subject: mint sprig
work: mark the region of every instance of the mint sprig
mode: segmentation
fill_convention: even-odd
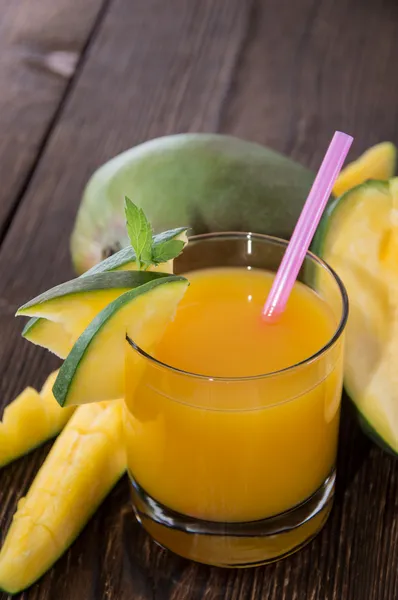
[[[152,265],[156,266],[159,264],[175,258],[180,254],[184,246],[184,242],[180,240],[168,240],[154,244],[152,227],[143,210],[135,205],[128,197],[125,197],[125,210],[127,230],[131,244],[135,252],[138,270],[146,270]]]

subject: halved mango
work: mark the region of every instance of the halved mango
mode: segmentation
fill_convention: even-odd
[[[53,389],[54,395],[61,406],[65,406],[107,400],[124,397],[124,366],[126,335],[148,351],[160,339],[167,325],[175,313],[178,304],[188,285],[188,281],[182,277],[169,276],[156,279],[130,291],[126,292],[103,309],[84,331],[71,350],[60,370]]]
[[[361,184],[370,179],[381,180],[387,180],[394,175],[396,163],[396,157],[397,151],[395,145],[390,142],[382,142],[372,147],[365,152],[355,161],[342,170],[333,188],[333,194],[337,197],[356,186]]]
[[[369,382],[363,400],[363,411],[367,416],[367,420],[374,424],[376,431],[388,430],[390,443],[394,452],[398,455],[398,371],[397,367],[398,353],[398,178],[390,180],[389,187],[392,200],[391,223],[391,232],[385,249],[381,257],[381,266],[388,284],[389,292],[389,325],[388,338],[377,366]],[[384,397],[382,405],[383,410],[380,410],[378,398]]]
[[[31,451],[46,441],[56,436],[63,428],[74,412],[74,407],[63,409],[56,401],[52,392],[52,387],[59,371],[54,371],[47,379],[40,393],[29,386],[13,401],[5,408],[2,422],[0,422],[0,467]]]
[[[391,247],[392,239],[398,239],[398,234],[393,232],[392,224],[393,204],[390,188],[387,182],[370,181],[351,190],[331,204],[325,214],[314,243],[314,248],[336,271],[347,288],[350,305],[350,312],[346,332],[345,371],[345,388],[360,413],[360,421],[368,434],[382,446],[394,454],[398,454],[397,386],[398,382],[394,370],[398,354],[398,292],[395,292],[394,275],[386,267],[397,254]],[[396,277],[398,283],[398,270],[395,265]]]
[[[47,571],[74,540],[101,502],[125,471],[126,463],[123,439],[122,401],[112,403],[92,404],[78,409],[54,444],[31,486],[26,497],[21,499],[0,553],[0,588],[13,594],[27,588]]]

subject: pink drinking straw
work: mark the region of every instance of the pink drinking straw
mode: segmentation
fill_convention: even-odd
[[[342,167],[353,140],[351,136],[337,131],[334,135],[313,184],[284,255],[276,275],[271,289],[263,309],[262,315],[267,321],[272,322],[283,312],[299,272],[336,180]]]

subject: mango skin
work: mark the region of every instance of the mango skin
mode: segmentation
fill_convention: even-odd
[[[356,414],[358,422],[364,434],[376,444],[380,448],[394,458],[398,460],[398,453],[394,451],[394,450],[374,428],[369,421],[359,410],[355,403],[354,399],[349,395],[349,391],[346,390],[348,396],[354,405],[356,409]]]
[[[218,231],[250,231],[275,235],[286,238],[290,236],[312,183],[313,173],[280,154],[260,145],[229,136],[214,134],[180,134],[155,139],[135,147],[115,157],[97,170],[86,185],[71,240],[71,254],[76,271],[80,274],[116,250],[129,244],[125,230],[123,205],[125,194],[143,209],[156,232],[183,225],[190,227],[189,235]]]

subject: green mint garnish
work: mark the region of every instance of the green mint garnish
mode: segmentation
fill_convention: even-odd
[[[135,205],[128,197],[125,197],[125,210],[127,229],[131,244],[135,252],[138,269],[144,270],[148,269],[151,265],[157,265],[177,257],[181,252],[184,246],[184,242],[180,240],[168,240],[155,244],[153,242],[153,235],[152,228],[143,210]]]
[[[137,265],[139,269],[148,267],[151,261],[152,245],[152,228],[142,209],[137,207],[131,200],[126,197],[125,200],[125,209],[127,229],[131,244],[136,254]]]

